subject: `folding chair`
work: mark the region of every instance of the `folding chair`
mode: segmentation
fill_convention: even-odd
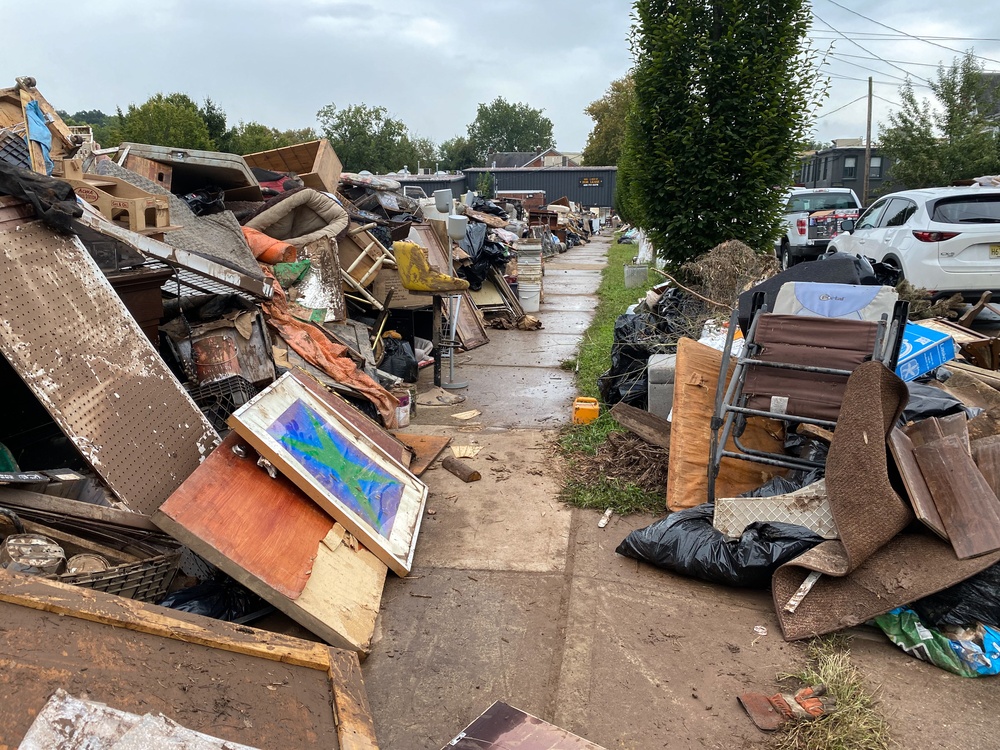
[[[794,424],[810,424],[833,430],[836,425],[848,377],[862,362],[876,360],[895,371],[908,311],[908,302],[896,301],[891,318],[884,314],[875,322],[814,316],[769,314],[762,293],[756,293],[743,354],[738,358],[727,388],[726,381],[738,319],[738,311],[734,311],[730,323],[716,395],[709,463],[709,502],[715,500],[715,483],[724,457],[798,470],[822,468],[825,463],[811,459],[750,449],[741,444],[740,439],[749,417],[762,417]],[[736,451],[726,448],[731,438]]]

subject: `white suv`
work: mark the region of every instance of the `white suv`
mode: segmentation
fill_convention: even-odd
[[[935,298],[960,293],[969,301],[978,300],[982,292],[1000,289],[1000,188],[968,187],[950,187],[901,191],[880,198],[854,222],[844,221],[841,233],[830,242],[828,251],[862,255],[895,266],[912,285],[928,289]]]

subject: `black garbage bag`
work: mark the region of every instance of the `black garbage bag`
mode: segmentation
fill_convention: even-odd
[[[390,338],[383,338],[383,345],[385,354],[383,360],[379,365],[379,369],[402,379],[407,382],[416,382],[418,378],[418,363],[410,343],[402,340]]]
[[[747,527],[739,540],[730,540],[712,526],[714,504],[706,503],[695,507],[675,512],[645,528],[634,531],[615,549],[618,554],[649,563],[661,568],[707,581],[733,586],[753,588],[769,587],[773,570],[823,541],[822,537],[803,527],[794,524],[756,522]]]
[[[504,220],[508,220],[509,216],[507,212],[491,200],[486,199],[480,196],[474,199],[472,206],[473,210],[499,217]]]
[[[68,183],[48,176],[35,173],[0,160],[0,194],[28,201],[32,204],[38,216],[49,227],[66,234],[73,233],[72,219],[82,217],[83,209],[77,202],[73,187]]]
[[[256,594],[225,574],[220,575],[193,586],[170,593],[160,602],[161,606],[227,621],[244,623],[252,621],[272,612],[274,608]]]
[[[983,412],[982,408],[966,406],[961,400],[941,389],[927,383],[913,381],[906,384],[909,392],[908,402],[900,418],[900,425],[932,417],[941,417],[964,412],[970,420]]]
[[[919,600],[909,605],[925,623],[938,627],[946,625],[969,626],[979,623],[1000,628],[1000,563],[997,563],[968,579],[937,593]]]
[[[647,362],[650,355],[658,350],[657,344],[663,338],[650,315],[627,313],[617,318],[614,329],[611,357],[611,368],[598,378],[598,387],[604,402],[610,405],[620,402],[645,409],[648,389],[647,376]]]
[[[460,266],[457,270],[458,276],[467,280],[472,291],[480,290],[489,273],[490,267],[504,268],[511,257],[506,247],[499,243],[486,240],[488,228],[484,223],[470,222],[467,228],[465,237],[458,243],[469,256],[472,264]]]

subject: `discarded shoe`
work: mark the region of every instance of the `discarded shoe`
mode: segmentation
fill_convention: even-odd
[[[837,709],[835,697],[827,695],[826,685],[820,684],[805,687],[792,694],[779,693],[771,696],[755,692],[747,692],[739,696],[738,700],[758,728],[765,731],[774,731],[789,721],[811,720],[825,715]]]
[[[443,294],[463,291],[469,288],[469,284],[466,280],[450,276],[430,265],[424,249],[414,243],[398,241],[393,244],[393,252],[402,284],[409,291]]]

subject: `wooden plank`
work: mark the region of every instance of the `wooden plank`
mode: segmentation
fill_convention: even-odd
[[[963,412],[943,417],[932,417],[906,425],[902,430],[911,440],[913,448],[938,440],[948,435],[957,436],[971,455],[967,416]]]
[[[939,440],[915,447],[914,454],[954,550],[959,559],[974,557],[1000,549],[1000,501],[976,466],[959,437],[948,435]]]
[[[363,682],[359,661],[355,654],[342,651],[332,651],[329,670],[330,681],[333,692],[334,705],[338,719],[338,738],[341,750],[378,750],[373,719]]]
[[[618,423],[650,444],[666,449],[670,448],[670,422],[646,411],[629,405],[623,402],[619,402],[612,407],[611,413]]]
[[[943,539],[947,540],[948,536],[941,519],[913,453],[913,444],[909,436],[900,428],[893,428],[888,435],[887,442],[904,485],[908,497],[918,520]]]
[[[257,453],[236,435],[230,435],[156,512],[154,519],[163,529],[330,644],[364,653],[369,650],[387,569],[373,554],[352,540],[346,532],[283,475],[272,480],[256,463]],[[232,448],[239,447],[246,457],[236,455]]]
[[[147,515],[60,497],[6,487],[0,487],[0,506],[9,507],[16,510],[23,508],[61,514],[70,518],[77,518],[137,530],[151,532],[159,532],[158,528]]]
[[[427,487],[404,467],[361,432],[355,430],[290,374],[286,374],[233,414],[227,423],[260,453],[395,572],[402,576],[409,572],[427,495]]]
[[[408,469],[417,476],[421,476],[453,439],[449,436],[419,435],[407,433],[395,432],[395,436],[415,453]]]
[[[68,585],[36,577],[24,576],[0,570],[0,601],[175,640],[318,670],[329,669],[331,651],[329,647],[291,637],[145,603],[90,589]]]
[[[971,450],[973,459],[992,490],[1000,496],[1000,436],[991,436],[971,442]]]
[[[123,599],[107,594],[0,571],[0,620],[5,624],[0,662],[0,747],[16,747],[39,709],[58,686],[125,711],[163,713],[197,731],[257,747],[377,749],[372,718],[356,654],[273,633]]]

